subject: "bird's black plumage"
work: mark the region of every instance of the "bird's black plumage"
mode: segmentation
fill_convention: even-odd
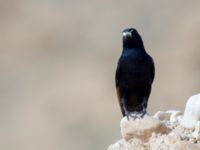
[[[147,113],[146,112],[147,104],[148,100],[151,90],[151,86],[153,82],[154,78],[155,71],[153,59],[146,52],[143,43],[142,39],[138,33],[136,29],[130,28],[123,30],[123,50],[118,62],[115,79],[116,81],[116,86],[118,98],[121,109],[123,116],[132,116],[132,114],[138,114],[138,112],[142,116]]]

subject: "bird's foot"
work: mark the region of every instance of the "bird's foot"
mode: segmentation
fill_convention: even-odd
[[[138,113],[138,117],[141,118],[143,118],[146,113],[147,112],[140,112],[142,113]]]
[[[125,117],[126,115],[128,122],[129,120],[129,118],[132,117],[130,112],[126,111],[125,112]]]
[[[137,119],[138,118],[139,119],[143,118],[146,114],[147,115],[149,114],[145,111],[139,112],[130,112],[126,111],[125,114],[128,120],[130,119],[128,118]]]
[[[138,115],[141,119],[142,118],[146,115],[147,115],[149,114],[145,111],[147,110],[144,110],[140,112],[139,111]]]
[[[131,116],[132,113],[127,110],[124,104],[126,102],[123,101],[122,105],[124,110],[125,116],[126,116],[128,121],[129,121],[129,118],[133,116]]]
[[[144,117],[139,113],[137,112],[126,112],[125,114],[128,120],[131,118],[135,120],[135,119]]]

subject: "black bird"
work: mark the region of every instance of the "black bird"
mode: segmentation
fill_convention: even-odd
[[[142,117],[146,114],[147,103],[151,90],[151,86],[153,82],[155,73],[154,63],[152,58],[147,53],[145,50],[141,36],[138,33],[136,29],[132,28],[128,28],[124,30],[123,31],[123,50],[120,58],[119,58],[115,77],[117,94],[122,113],[123,116],[127,116],[129,119],[129,116],[136,118],[137,116]]]

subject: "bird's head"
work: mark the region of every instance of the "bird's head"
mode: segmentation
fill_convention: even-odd
[[[123,47],[126,48],[144,48],[142,39],[140,35],[138,33],[136,29],[132,28],[128,28],[124,29],[122,33],[123,35]]]

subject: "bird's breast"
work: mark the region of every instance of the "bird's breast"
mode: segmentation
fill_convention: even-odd
[[[136,85],[140,84],[140,85],[144,84],[144,85],[148,83],[151,77],[150,67],[149,66],[148,61],[144,58],[141,57],[137,58],[132,57],[127,59],[124,59],[124,62],[122,62],[122,69],[121,71],[122,81],[123,79],[126,84]]]

